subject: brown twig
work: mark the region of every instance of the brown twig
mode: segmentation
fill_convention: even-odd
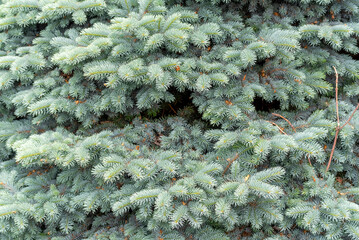
[[[336,106],[337,122],[337,126],[339,129],[340,125],[339,113],[338,94],[338,74],[336,69],[333,65],[333,67],[335,71],[336,80],[335,95]]]
[[[233,159],[229,161],[229,163],[224,170],[222,174],[223,177],[224,175],[231,165],[239,156],[238,152]]]
[[[348,122],[344,122],[346,123],[340,127],[340,130],[346,126],[350,121],[354,115],[355,113],[359,108],[359,102],[356,107],[347,121]]]
[[[338,74],[336,69],[333,65],[333,68],[335,72],[336,79],[335,96],[336,108],[337,120],[337,124],[335,136],[334,141],[331,152],[329,160],[327,166],[326,171],[328,171],[331,164],[332,159],[335,149],[339,132],[340,130],[339,110],[338,97]]]
[[[244,82],[246,78],[247,74],[245,74],[241,82],[242,87],[246,86],[244,84]]]
[[[290,125],[294,132],[296,132],[296,130],[294,126],[292,125],[290,121],[281,115],[280,114],[272,113],[272,115],[279,117],[283,119]]]
[[[336,145],[339,132],[340,129],[338,128],[340,127],[336,127],[336,131],[334,141],[331,152],[330,156],[326,170],[326,172],[328,171],[331,163],[334,152]]]
[[[171,105],[172,104],[168,104],[172,111],[177,115],[177,113]]]
[[[335,73],[335,108],[337,112],[337,126],[335,129],[335,134],[334,141],[333,145],[332,150],[330,153],[330,155],[327,167],[326,172],[328,171],[331,163],[332,163],[332,159],[334,154],[335,147],[337,144],[338,137],[340,129],[339,113],[339,109],[338,92],[338,74],[337,69],[333,66]]]
[[[341,127],[340,125],[339,112],[338,93],[338,74],[336,69],[333,65],[334,72],[335,70],[336,81],[335,96],[336,106],[337,124],[335,136],[334,141],[331,152],[329,160],[327,165],[326,172],[329,170],[333,156],[335,149],[338,137],[340,131],[345,125],[349,123],[355,113],[358,109],[359,107],[359,103],[347,121]]]
[[[280,126],[275,123],[271,121],[265,121],[268,122],[274,125],[278,128],[280,132],[286,135],[288,135],[279,127]]]
[[[312,166],[309,154],[308,157],[308,161],[310,165],[311,166]]]

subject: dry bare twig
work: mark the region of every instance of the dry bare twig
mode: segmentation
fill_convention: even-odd
[[[358,104],[349,118],[341,127],[340,125],[339,112],[338,93],[338,74],[336,69],[333,65],[333,68],[335,72],[336,79],[335,96],[336,106],[337,124],[336,131],[334,141],[331,152],[329,160],[327,165],[326,172],[329,170],[333,156],[335,149],[339,133],[341,129],[343,129],[345,125],[349,123],[355,113],[358,110],[359,106],[359,102]]]
[[[290,121],[281,115],[276,113],[272,113],[272,115],[279,117],[283,119],[290,125],[294,132],[296,132],[296,130],[294,126],[292,125]]]
[[[272,124],[278,128],[281,133],[287,135],[282,129],[283,128],[279,127],[280,126],[275,123],[271,121],[265,121],[271,123]]]
[[[222,174],[223,177],[224,175],[231,165],[239,156],[238,152],[233,159],[229,161],[229,163],[224,170]]]

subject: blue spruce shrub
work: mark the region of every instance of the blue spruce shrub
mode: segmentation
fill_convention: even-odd
[[[175,240],[264,239],[359,239],[359,118],[356,107],[359,93],[359,0],[210,0],[0,0],[0,239],[50,239],[54,240],[77,239]]]

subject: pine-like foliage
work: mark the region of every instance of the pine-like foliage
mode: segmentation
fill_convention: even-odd
[[[359,113],[353,113],[359,94],[359,0],[78,0],[0,0],[0,240],[22,239],[53,240],[86,239],[166,240],[194,239],[205,240],[233,239],[268,240],[311,239],[359,239]],[[339,74],[338,113],[335,98],[335,68]],[[325,170],[334,145],[335,149],[329,171]],[[337,112],[342,128],[337,139]]]

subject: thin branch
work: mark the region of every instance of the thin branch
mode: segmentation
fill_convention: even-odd
[[[358,109],[359,107],[359,102],[357,106],[349,118],[346,122],[346,123],[341,126],[340,125],[339,120],[338,122],[338,126],[336,128],[335,138],[334,141],[330,156],[326,170],[327,171],[328,171],[331,164],[332,159],[335,149],[338,137],[340,131],[345,125],[349,123],[352,118],[354,114]],[[338,107],[338,102],[336,98],[336,103]],[[338,109],[337,112],[338,114]],[[337,116],[338,118],[338,115]]]
[[[239,153],[236,153],[235,157],[233,159],[229,161],[229,163],[226,167],[222,174],[223,177],[224,175],[229,168],[236,159],[238,159],[239,156],[251,149],[255,147],[255,145],[254,145],[252,146],[251,146],[245,149]]]
[[[335,94],[336,107],[337,121],[337,127],[341,126],[340,125],[339,114],[338,93],[338,74],[336,69],[333,65],[333,69],[335,70],[336,81]]]
[[[292,128],[295,133],[296,131],[296,130],[294,126],[292,125],[290,121],[281,115],[280,114],[272,113],[272,115],[279,117],[285,120]]]
[[[265,121],[268,122],[274,125],[278,128],[280,132],[286,135],[288,135],[279,127],[280,126],[275,123],[271,121]]]
[[[168,104],[172,111],[177,115],[177,113],[171,105],[172,104]]]
[[[335,70],[336,81],[335,96],[336,106],[337,124],[335,136],[334,141],[331,152],[329,160],[327,166],[326,171],[328,171],[330,167],[333,156],[335,149],[338,137],[340,130],[344,128],[350,121],[359,107],[359,102],[358,104],[349,118],[341,127],[340,125],[339,112],[338,93],[338,74],[336,69],[333,65],[334,72]]]
[[[332,159],[336,145],[338,137],[339,131],[340,131],[339,127],[336,127],[336,130],[335,137],[331,152],[330,156],[326,170],[326,172],[328,171],[331,164]]]
[[[310,165],[311,166],[312,166],[311,159],[310,161],[310,156],[308,154],[308,161]]]
[[[229,163],[224,170],[222,174],[223,177],[224,175],[231,165],[239,156],[238,152],[232,160],[231,159]]]
[[[340,127],[340,130],[346,126],[344,125],[347,125],[350,121],[354,115],[356,111],[357,111],[359,107],[359,102],[358,104],[354,110],[349,118],[345,123],[345,124]]]
[[[338,136],[340,129],[339,111],[338,94],[338,74],[336,69],[334,65],[333,68],[335,72],[336,79],[335,96],[336,107],[337,123],[336,131],[334,141],[331,152],[329,160],[327,165],[326,172],[328,171],[331,164],[332,159],[335,149],[338,137]]]

